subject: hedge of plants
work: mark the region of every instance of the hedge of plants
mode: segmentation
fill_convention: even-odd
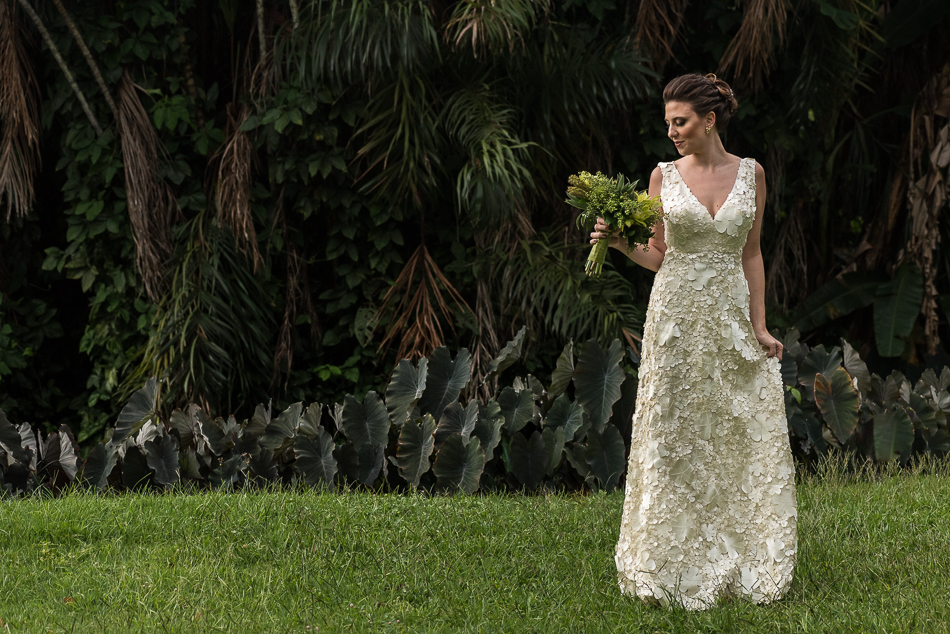
[[[94,446],[82,461],[73,433],[65,424],[47,435],[25,423],[13,425],[0,410],[0,488],[6,496],[45,490],[58,491],[72,482],[100,491],[217,487],[232,489],[263,484],[306,485],[337,491],[360,487],[378,490],[445,492],[571,490],[614,490],[623,483],[636,391],[636,352],[615,339],[606,350],[592,338],[576,354],[573,342],[565,347],[547,384],[532,375],[515,376],[502,388],[498,379],[521,358],[527,329],[523,328],[493,360],[486,375],[473,380],[470,353],[462,348],[453,356],[445,346],[414,363],[405,358],[396,366],[384,396],[370,390],[362,400],[348,394],[341,404],[295,403],[275,416],[270,406],[259,405],[251,418],[239,422],[233,417],[214,417],[195,404],[160,416],[158,383],[154,377],[135,392],[104,441]],[[907,461],[917,454],[945,455],[950,448],[946,418],[950,410],[950,367],[939,375],[928,369],[914,386],[896,370],[884,379],[870,372],[849,343],[829,349],[798,342],[798,331],[790,330],[784,337],[787,352],[782,363],[790,441],[799,459],[806,462],[835,449],[849,450],[876,462]],[[478,400],[476,387],[488,385],[490,397]]]

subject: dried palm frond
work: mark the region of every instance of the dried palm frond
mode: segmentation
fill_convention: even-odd
[[[60,0],[52,0],[62,16],[87,62],[94,77],[99,85],[108,104],[114,116],[118,119],[118,112],[116,104],[105,82],[91,53],[74,22],[71,18]]]
[[[731,66],[735,66],[734,76],[737,84],[750,86],[754,90],[759,90],[773,62],[775,44],[783,42],[784,36],[789,0],[747,0],[742,24],[722,57],[717,73],[723,74]]]
[[[453,317],[449,302],[472,313],[469,306],[445,276],[430,255],[424,244],[420,245],[409,259],[386,295],[377,314],[377,324],[384,315],[393,317],[388,330],[379,348],[383,355],[393,341],[399,340],[397,359],[409,358],[414,359],[428,355],[445,342],[442,321],[446,322],[454,334]]]
[[[916,263],[922,271],[924,280],[924,297],[921,311],[924,317],[924,328],[929,354],[935,354],[939,343],[938,328],[939,319],[938,306],[939,295],[935,283],[937,272],[934,254],[940,240],[939,217],[950,200],[950,118],[950,63],[931,80],[918,97],[911,118],[909,174],[908,202],[911,224],[911,233],[907,244],[898,259]]]
[[[672,47],[679,37],[686,7],[689,0],[641,0],[636,19],[636,31],[635,40],[637,49],[647,54],[661,67],[674,56]]]
[[[532,28],[538,17],[539,13],[547,11],[549,2],[537,0],[472,0],[457,3],[450,18],[445,27],[445,40],[458,48],[469,42],[474,56],[496,52],[513,53],[517,44],[524,48],[524,34]]]
[[[86,99],[84,94],[79,87],[74,78],[71,71],[63,58],[56,45],[42,21],[36,12],[27,0],[18,0],[23,9],[31,18],[64,74],[67,80],[77,97],[83,110],[97,134],[101,136],[102,130]]]
[[[799,206],[795,206],[790,209],[786,218],[782,224],[774,241],[774,247],[766,279],[766,300],[771,305],[780,306],[787,311],[790,306],[795,306],[803,297],[805,289],[802,280],[808,279],[807,270],[809,241],[806,239],[802,223],[803,209]]]
[[[213,159],[218,161],[216,195],[217,212],[219,221],[230,229],[234,236],[239,251],[251,260],[255,272],[262,258],[257,243],[257,236],[253,221],[251,205],[252,170],[255,157],[253,144],[247,132],[241,130],[251,113],[251,108],[248,104],[236,105],[232,103],[227,108],[228,121],[226,129],[227,140]]]
[[[136,251],[136,264],[142,277],[146,292],[152,302],[158,302],[162,294],[166,265],[172,249],[170,234],[172,222],[180,213],[174,194],[166,183],[157,179],[156,175],[161,144],[152,122],[135,92],[136,87],[126,71],[119,82],[118,129],[123,160],[128,205]]]
[[[9,5],[5,2],[0,2],[0,201],[5,194],[7,202],[7,221],[14,212],[17,217],[26,216],[34,200],[33,177],[40,162],[39,139],[39,89],[33,69],[29,63],[21,34]]]

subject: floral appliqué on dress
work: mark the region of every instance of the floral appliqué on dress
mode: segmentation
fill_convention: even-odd
[[[749,315],[749,292],[740,257],[755,216],[755,160],[742,158],[734,187],[714,217],[691,193],[673,163],[660,163],[667,253],[654,282],[645,323],[637,407],[634,419],[622,523],[615,558],[622,592],[650,601],[676,602],[689,609],[705,609],[723,596],[743,596],[761,604],[781,597],[791,585],[797,550],[797,511],[792,458],[788,438],[778,359],[767,359],[754,336]]]

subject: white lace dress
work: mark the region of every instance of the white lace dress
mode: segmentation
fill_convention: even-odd
[[[793,464],[788,438],[778,359],[768,359],[754,337],[749,314],[749,292],[740,257],[755,215],[755,160],[742,158],[734,187],[714,219],[687,187],[674,163],[660,163],[667,253],[654,281],[644,329],[643,352],[621,528],[615,558],[622,592],[650,601],[677,602],[689,609],[705,609],[722,596],[745,596],[760,604],[781,597],[791,584],[797,549],[797,514]]]

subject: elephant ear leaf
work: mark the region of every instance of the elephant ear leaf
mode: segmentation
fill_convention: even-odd
[[[457,400],[461,391],[470,380],[471,368],[471,357],[467,349],[463,348],[458,352],[456,358],[452,360],[448,349],[443,346],[435,350],[429,358],[425,390],[419,402],[420,414],[430,413],[435,418],[440,418],[445,408],[452,402]]]
[[[118,445],[126,439],[148,420],[154,417],[157,392],[157,377],[151,377],[141,389],[135,391],[129,401],[121,411],[118,418],[116,426],[111,439],[112,445]]]
[[[592,472],[606,492],[612,491],[616,486],[620,477],[624,472],[624,444],[619,430],[614,425],[607,425],[601,433],[592,429],[588,432],[585,456]]]
[[[517,391],[509,386],[502,391],[498,398],[498,404],[505,421],[504,428],[510,434],[515,434],[525,426],[533,418],[535,405],[533,392],[526,390]]]
[[[321,427],[322,414],[323,406],[319,403],[315,402],[310,404],[301,416],[298,428],[298,433],[308,436],[312,439],[317,436]]]
[[[401,476],[414,488],[418,487],[421,477],[430,467],[430,457],[433,451],[435,442],[434,435],[436,428],[435,422],[431,415],[427,414],[418,422],[411,420],[407,421],[403,426],[400,432],[396,457],[398,469]]]
[[[576,397],[588,414],[594,430],[601,432],[606,425],[611,415],[614,403],[621,398],[621,385],[625,377],[624,369],[619,365],[624,353],[618,339],[614,339],[606,353],[595,340],[591,339],[585,344],[573,376]]]
[[[490,400],[485,406],[479,406],[479,412],[475,427],[471,434],[480,440],[481,445],[484,449],[487,461],[493,458],[495,448],[498,446],[501,438],[501,430],[505,420],[500,407],[495,400]]]
[[[557,397],[565,391],[571,380],[575,369],[573,352],[574,346],[573,341],[570,341],[563,350],[556,363],[556,368],[552,374],[551,382],[547,392],[549,398],[553,399]]]
[[[579,403],[570,401],[566,394],[561,394],[554,402],[548,412],[543,422],[544,427],[553,429],[558,428],[563,428],[566,442],[574,439],[575,432],[579,429],[583,422],[583,408]]]
[[[552,428],[548,427],[543,430],[543,437],[547,459],[547,475],[552,476],[555,469],[559,466],[563,454],[566,441],[564,427]]]
[[[116,450],[113,445],[104,443],[98,443],[89,453],[83,466],[83,480],[90,486],[95,489],[100,491],[104,490],[107,485],[107,480],[116,464],[117,456]]]
[[[260,445],[264,448],[279,453],[291,445],[301,418],[302,408],[302,403],[298,402],[291,405],[267,425],[260,440]]]
[[[342,425],[345,436],[353,442],[358,451],[369,446],[385,446],[388,442],[388,435],[390,427],[390,419],[383,403],[375,391],[369,391],[361,404],[353,395],[345,395]]]
[[[873,429],[873,440],[876,459],[881,462],[886,462],[898,457],[906,460],[910,453],[914,439],[913,422],[903,406],[894,403],[881,414],[875,417]]]
[[[312,438],[305,435],[298,435],[294,441],[294,450],[296,458],[296,467],[301,471],[306,482],[312,486],[322,485],[332,487],[337,469],[337,461],[333,454],[334,444],[332,437],[322,426],[318,426]]]
[[[475,492],[479,486],[479,481],[485,465],[485,453],[481,447],[479,438],[472,438],[466,443],[461,435],[452,435],[445,442],[437,454],[433,467],[433,471],[436,476],[439,488],[444,491],[454,492],[459,490],[470,494]]]
[[[529,490],[536,490],[541,483],[547,470],[549,460],[542,434],[536,430],[529,439],[523,434],[515,434],[512,439],[509,455],[512,470],[516,478]]]
[[[512,340],[508,342],[496,358],[492,361],[482,382],[483,384],[509,367],[521,358],[526,330],[526,325],[522,327]]]
[[[457,400],[446,407],[436,429],[435,440],[436,446],[440,446],[452,433],[460,433],[467,443],[476,425],[478,417],[478,401],[471,401],[464,409]]]
[[[828,379],[822,373],[815,374],[814,385],[816,403],[826,422],[840,443],[846,443],[855,430],[858,420],[859,398],[857,390],[853,386],[850,376],[844,368],[839,367],[832,372]]]
[[[15,426],[9,422],[2,410],[0,410],[0,446],[18,462],[24,464],[30,461],[29,453],[22,447],[22,438],[19,432]]]
[[[174,439],[170,435],[164,434],[159,437],[146,442],[144,448],[146,455],[146,462],[153,472],[155,481],[164,487],[170,487],[178,483],[180,478],[179,471],[180,465],[178,448]]]
[[[416,368],[409,359],[402,359],[399,363],[386,390],[386,406],[393,424],[398,427],[405,422],[413,408],[422,396],[426,388],[428,360],[424,357],[418,360]]]

